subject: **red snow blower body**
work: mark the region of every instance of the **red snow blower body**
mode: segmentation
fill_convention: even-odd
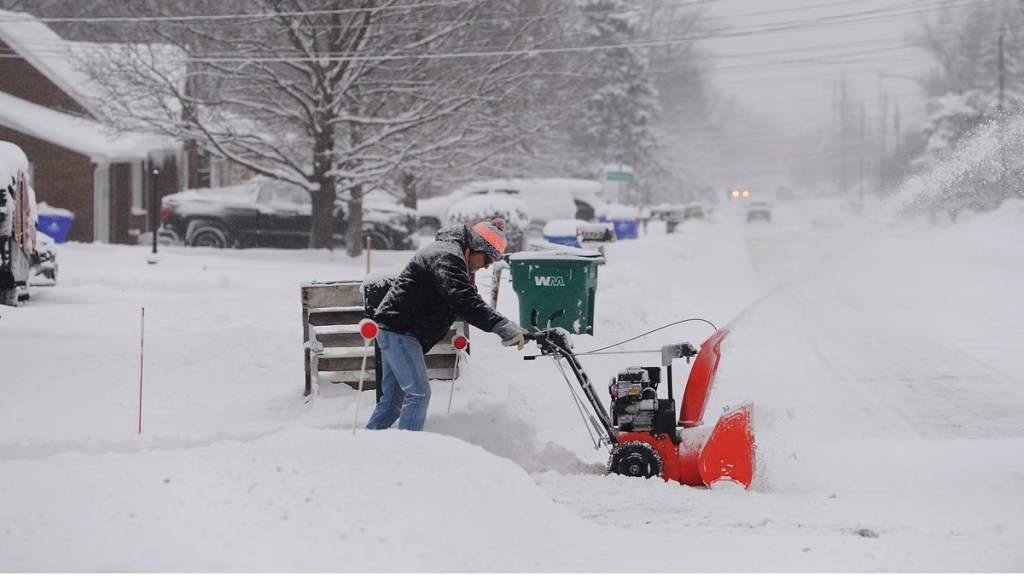
[[[563,360],[572,371],[587,401],[579,405],[590,413],[590,423],[598,434],[597,446],[605,442],[611,449],[607,472],[629,476],[650,478],[656,476],[691,486],[711,486],[720,482],[730,482],[748,488],[754,475],[754,437],[752,431],[752,404],[747,403],[725,412],[712,427],[703,427],[703,416],[719,364],[721,343],[728,334],[726,329],[718,330],[696,350],[689,342],[663,346],[661,366],[636,366],[620,371],[608,386],[611,399],[610,409],[606,411],[573,350],[569,333],[562,328],[548,328],[527,335],[527,339],[536,342],[543,356],[550,356],[558,363]],[[672,382],[672,359],[686,358],[687,362],[696,357],[684,390],[678,422]],[[667,398],[657,397],[663,368],[666,376]]]

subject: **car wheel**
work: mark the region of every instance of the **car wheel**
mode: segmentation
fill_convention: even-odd
[[[369,231],[364,231],[363,237],[365,243],[366,239],[370,240],[372,249],[379,250],[392,250],[393,248],[390,238],[385,234],[377,230],[371,230]]]
[[[188,245],[195,247],[225,248],[229,246],[227,233],[222,227],[215,224],[207,223],[196,223],[189,237]]]

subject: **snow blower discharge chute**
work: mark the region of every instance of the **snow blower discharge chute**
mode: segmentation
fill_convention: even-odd
[[[688,342],[663,346],[661,367],[630,367],[619,372],[609,385],[611,399],[610,410],[606,411],[573,350],[570,334],[562,328],[536,329],[536,309],[531,318],[535,331],[526,335],[526,339],[535,341],[544,356],[551,356],[565,376],[562,360],[571,370],[586,399],[582,401],[574,394],[597,434],[595,446],[606,443],[611,449],[607,472],[636,477],[660,476],[666,481],[672,480],[688,486],[709,487],[720,482],[730,482],[749,488],[754,472],[754,437],[752,431],[752,403],[746,403],[725,412],[711,429],[702,426],[704,412],[719,364],[721,344],[729,331],[721,328],[702,344],[699,351]],[[696,356],[685,387],[678,422],[673,394],[672,359],[685,357],[688,362]],[[658,398],[658,388],[664,370],[668,398]],[[548,325],[561,314],[557,310],[549,320]]]

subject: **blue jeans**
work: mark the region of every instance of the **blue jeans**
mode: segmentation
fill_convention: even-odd
[[[381,350],[382,372],[382,396],[367,424],[367,429],[387,429],[398,419],[400,430],[423,430],[431,393],[422,346],[415,337],[380,329],[377,338],[377,343]]]

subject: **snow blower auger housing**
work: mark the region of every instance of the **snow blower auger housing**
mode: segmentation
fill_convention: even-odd
[[[702,419],[719,363],[721,343],[728,334],[726,329],[719,329],[697,349],[687,342],[665,346],[661,348],[662,366],[632,366],[621,371],[609,383],[610,409],[606,412],[573,349],[570,334],[562,328],[536,329],[536,310],[531,319],[536,331],[526,337],[536,342],[543,356],[550,356],[561,367],[562,360],[569,366],[587,402],[579,401],[599,439],[595,445],[607,444],[611,450],[607,472],[636,477],[660,476],[666,481],[673,480],[689,486],[711,486],[720,482],[729,482],[749,488],[754,472],[754,437],[752,431],[752,403],[747,403],[725,412],[711,429],[704,427]],[[676,416],[672,377],[672,359],[695,358],[683,395],[678,422]],[[664,370],[668,398],[660,398],[657,391]],[[559,315],[557,310],[547,324]]]

